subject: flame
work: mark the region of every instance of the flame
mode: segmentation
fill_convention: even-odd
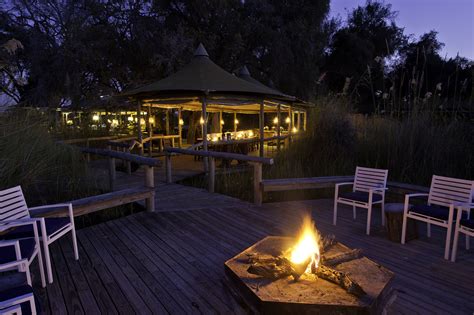
[[[303,225],[299,236],[296,244],[293,248],[291,252],[291,256],[290,261],[295,264],[301,264],[311,259],[311,261],[308,265],[306,272],[311,272],[311,266],[318,267],[320,258],[320,248],[319,244],[320,240],[320,236],[318,232],[315,227],[314,223],[309,216],[305,216],[303,221]]]

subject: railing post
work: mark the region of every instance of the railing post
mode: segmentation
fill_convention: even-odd
[[[165,161],[166,175],[166,182],[168,183],[172,183],[172,177],[171,160],[171,154],[169,153],[167,153],[165,157]]]
[[[145,169],[145,186],[150,188],[154,188],[154,168],[151,166],[146,166]],[[147,198],[146,201],[146,208],[148,212],[154,212],[155,210],[155,192],[154,190],[151,196],[152,197]]]
[[[112,192],[114,189],[114,182],[116,178],[116,169],[115,158],[110,157],[108,158],[109,164],[109,187]],[[111,145],[108,145],[106,149],[111,150]]]
[[[90,153],[87,153],[86,156],[86,161],[89,162],[90,162]],[[88,138],[86,141],[86,147],[88,148],[90,147],[90,143]]]
[[[208,188],[209,192],[214,193],[215,189],[215,158],[213,157],[209,157],[209,168],[208,179],[208,183],[209,187]]]
[[[254,192],[254,202],[257,206],[261,206],[262,204],[263,197],[263,193],[261,185],[262,179],[262,163],[261,163],[255,162],[257,163],[251,163],[253,164],[254,172],[253,184]]]

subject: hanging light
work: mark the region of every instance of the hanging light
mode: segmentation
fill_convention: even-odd
[[[275,124],[278,124],[278,117],[275,117],[273,120],[274,125]]]
[[[149,120],[150,124],[154,124],[155,123],[155,119],[152,117],[150,117]]]
[[[290,117],[287,117],[285,120],[286,123],[289,124],[290,124],[291,120]]]
[[[118,126],[119,123],[117,119],[112,119],[112,126]]]
[[[224,120],[222,118],[220,121],[221,126],[222,125],[224,125]]]
[[[99,121],[100,118],[99,115],[95,114],[94,116],[93,114],[92,120],[95,121]]]
[[[298,131],[299,130],[295,127],[293,127],[292,130],[293,133],[297,133]]]
[[[128,116],[127,120],[131,122],[133,122],[134,119],[133,116]]]
[[[145,125],[145,119],[141,118],[140,120],[140,124],[143,125]]]
[[[236,125],[239,124],[239,120],[237,119],[235,119],[234,122]]]
[[[203,125],[204,123],[204,119],[202,116],[200,119],[200,124]]]
[[[184,124],[184,120],[180,118],[179,121],[179,125],[183,126]]]

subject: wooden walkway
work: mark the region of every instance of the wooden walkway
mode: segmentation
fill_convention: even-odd
[[[365,236],[365,218],[362,209],[358,220],[352,221],[352,209],[341,209],[337,228],[331,225],[332,200],[319,200],[264,204],[263,208],[256,208],[251,204],[218,194],[210,194],[203,190],[173,184],[157,187],[157,203],[160,213],[140,213],[79,230],[78,237],[80,260],[74,262],[72,247],[67,238],[52,247],[55,282],[44,290],[37,287],[44,313],[50,314],[80,313],[165,314],[200,313],[241,314],[246,312],[236,301],[225,285],[223,264],[227,260],[267,235],[294,235],[299,227],[301,214],[311,210],[317,226],[323,234],[334,233],[339,241],[349,246],[363,249],[365,255],[395,272],[392,297],[387,308],[387,314],[472,314],[474,309],[474,254],[463,249],[459,251],[458,262],[454,264],[442,259],[444,247],[439,239],[443,234],[434,228],[432,240],[425,237],[402,245],[388,241],[383,231],[375,227],[371,236]],[[373,221],[378,225],[380,214],[375,210]],[[34,271],[34,283],[39,284],[38,273]]]

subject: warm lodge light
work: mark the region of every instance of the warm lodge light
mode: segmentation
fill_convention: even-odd
[[[320,236],[314,225],[314,223],[309,216],[306,216],[303,221],[303,225],[302,227],[295,246],[291,250],[290,261],[295,264],[307,264],[306,272],[311,272],[311,268],[316,268],[319,266],[320,256]]]
[[[130,116],[126,119],[130,122],[133,122],[134,119],[133,116]]]
[[[297,133],[298,131],[299,130],[295,127],[293,127],[292,130],[293,133]]]
[[[204,124],[204,120],[202,116],[200,119],[200,124],[203,125]]]
[[[179,125],[183,126],[184,124],[184,120],[183,119],[179,119]]]
[[[67,120],[66,124],[67,122],[67,125],[73,125],[73,120],[69,120],[71,119]]]
[[[222,125],[224,125],[224,120],[222,118],[220,121],[221,126]]]
[[[248,137],[250,137],[250,138],[254,136],[254,134],[252,130],[251,129],[248,133]]]
[[[140,124],[143,125],[145,125],[146,121],[145,123],[145,119],[141,118],[140,120]]]
[[[149,120],[150,124],[154,124],[155,123],[155,119],[152,117],[150,117]]]
[[[274,125],[275,124],[278,124],[278,117],[275,117],[273,120]]]
[[[95,121],[99,121],[100,118],[99,115],[95,115],[97,114],[93,115],[92,120]]]
[[[115,126],[113,127],[118,126],[119,122],[117,119],[112,119],[112,126]]]
[[[287,117],[285,120],[286,123],[289,124],[290,124],[291,120],[290,117]]]
[[[235,119],[234,122],[237,126],[239,124],[239,120],[237,119]]]

